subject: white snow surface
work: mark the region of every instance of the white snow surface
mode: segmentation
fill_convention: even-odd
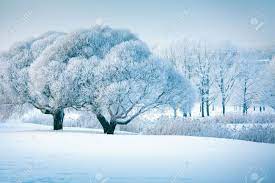
[[[167,182],[173,183],[180,182],[220,182],[275,182],[275,144],[268,144],[234,140],[196,137],[178,136],[156,136],[134,135],[114,135],[96,134],[92,131],[75,128],[71,128],[56,132],[51,130],[51,127],[39,125],[14,123],[10,124],[0,123],[0,145],[1,149],[0,154],[0,183],[87,183],[102,182],[119,183],[131,183],[154,182],[158,183]]]

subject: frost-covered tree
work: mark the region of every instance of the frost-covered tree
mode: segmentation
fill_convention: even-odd
[[[256,83],[254,88],[257,90],[257,97],[255,103],[259,105],[261,111],[261,107],[268,106],[273,107],[271,108],[275,109],[275,68],[275,62],[274,60],[270,60],[269,63],[265,63],[264,61],[260,61],[263,62],[262,64],[258,66],[260,70],[259,73],[259,82]]]
[[[255,50],[245,50],[241,52],[239,63],[240,61],[240,66],[238,80],[238,85],[236,98],[238,102],[242,107],[243,114],[247,114],[248,110],[251,106],[256,101],[259,96],[259,90],[257,89],[257,85],[260,81],[259,72],[261,67],[260,67],[257,56],[254,51]]]
[[[112,29],[106,26],[96,26],[91,28],[70,33],[64,36],[46,48],[32,64],[29,71],[30,79],[30,86],[33,92],[31,94],[32,96],[46,114],[52,114],[54,119],[54,129],[58,130],[63,128],[64,109],[69,107],[80,108],[89,103],[93,103],[94,99],[92,94],[88,95],[91,97],[89,102],[86,95],[88,88],[93,92],[94,88],[93,65],[104,58],[113,47],[123,42],[137,39],[135,35],[125,30],[120,30]],[[86,78],[86,74],[92,74],[89,79]]]
[[[201,110],[201,116],[204,117],[205,115],[205,110],[206,108],[206,113],[208,117],[210,114],[210,106],[216,97],[216,93],[214,89],[213,90],[214,80],[214,52],[208,45],[200,43],[198,43],[194,49],[193,58],[195,68],[194,71],[194,81],[197,86],[199,92],[198,92],[201,102],[200,101],[201,105],[200,104]]]
[[[7,51],[1,54],[1,80],[2,92],[4,92],[3,96],[5,97],[5,104],[12,106],[17,105],[21,105],[26,103],[30,103],[35,107],[41,109],[42,113],[44,110],[39,104],[36,100],[31,94],[33,92],[29,85],[29,77],[28,72],[30,66],[34,61],[41,53],[45,49],[51,44],[56,41],[59,37],[63,35],[63,33],[53,32],[48,32],[36,38],[33,38],[26,41],[16,43]]]
[[[184,90],[188,90],[190,86],[189,82],[182,77],[166,62],[156,58],[152,55],[146,45],[138,40],[121,43],[110,50],[110,52],[103,60],[99,62],[97,69],[98,72],[96,78],[100,78],[100,86],[96,90],[94,105],[94,111],[105,132],[113,135],[116,125],[125,125],[131,122],[138,116],[152,109],[163,105],[167,105]],[[179,86],[183,87],[179,91]]]
[[[113,29],[106,26],[96,26],[89,29],[74,32],[66,34],[53,32],[48,33],[34,39],[16,44],[7,52],[1,55],[1,63],[5,63],[7,67],[1,71],[1,81],[4,81],[0,88],[2,92],[11,96],[13,102],[17,104],[29,103],[45,114],[51,114],[54,120],[53,125],[55,131],[63,128],[64,109],[68,108],[83,109],[89,109],[94,113],[103,127],[105,133],[113,133],[117,124],[122,125],[126,125],[138,116],[148,111],[161,105],[168,105],[173,101],[178,101],[177,97],[181,95],[181,107],[190,108],[192,102],[189,98],[193,95],[190,83],[179,74],[166,62],[160,59],[154,57],[145,44],[138,39],[135,35],[126,30]]]
[[[179,40],[174,42],[167,48],[161,51],[158,51],[158,54],[166,60],[170,61],[172,64],[175,70],[191,82],[194,78],[193,79],[194,71],[194,66],[193,55],[194,45],[192,41],[187,39],[183,39],[185,40]],[[171,101],[170,105],[173,109],[174,113],[174,118],[177,116],[176,112],[178,108],[182,111],[183,115],[183,116],[187,116],[188,113],[191,117],[191,110],[196,97],[194,96],[195,92],[191,91],[187,92],[186,88],[182,87],[182,92],[173,100],[175,101]],[[189,87],[192,88],[194,87]]]
[[[182,112],[184,117],[187,117],[188,113],[191,118],[192,113],[191,112],[194,106],[194,104],[196,100],[196,93],[194,88],[192,84],[189,82],[190,83],[186,85],[188,86],[182,87],[185,88],[184,91],[183,91],[180,93],[181,99],[179,102],[180,103],[180,107],[179,107]]]
[[[13,114],[15,107],[12,96],[11,92],[7,78],[8,67],[8,63],[0,54],[0,120],[4,120],[11,116]]]
[[[214,68],[215,76],[215,78],[219,91],[221,99],[222,113],[224,116],[225,114],[226,108],[226,104],[228,103],[233,92],[234,87],[239,73],[238,69],[237,58],[238,54],[236,49],[231,46],[226,45],[228,46],[222,46],[219,48],[215,50],[214,57],[215,70]]]
[[[268,67],[268,73],[264,87],[264,94],[263,99],[265,102],[266,103],[275,110],[275,78],[275,61],[273,58],[270,63]]]
[[[158,54],[160,55],[165,59],[171,61],[176,70],[180,73],[186,78],[190,80],[192,79],[194,72],[194,62],[193,57],[195,42],[187,39],[182,39],[184,40],[179,40],[174,42],[167,48],[162,51]]]
[[[184,117],[187,117],[187,113],[191,115],[191,111],[195,100],[195,92],[189,80],[185,79],[185,77],[184,77],[173,68],[174,69],[170,69],[169,78],[169,82],[166,84],[169,85],[170,91],[170,96],[166,102],[169,106],[173,108],[174,114],[174,118],[178,117],[177,116],[177,110],[178,108],[182,112]]]

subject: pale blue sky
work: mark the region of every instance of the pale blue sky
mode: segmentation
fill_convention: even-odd
[[[56,30],[66,32],[81,28],[86,28],[96,23],[101,21],[114,27],[126,28],[139,35],[139,37],[152,46],[159,44],[163,45],[180,38],[185,37],[190,37],[194,39],[200,39],[218,41],[229,40],[238,45],[251,47],[271,45],[275,45],[275,0],[192,0],[140,0],[136,1],[124,0],[62,0],[0,0],[0,50],[6,50],[14,42],[38,35],[49,30]]]

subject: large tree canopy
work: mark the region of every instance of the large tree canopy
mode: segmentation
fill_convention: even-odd
[[[10,49],[3,57],[9,64],[7,71],[10,74],[8,78],[11,85],[20,101],[29,103],[46,114],[52,114],[54,119],[54,130],[62,129],[65,108],[86,109],[92,110],[103,127],[105,133],[113,133],[117,124],[123,125],[127,124],[141,114],[161,105],[168,105],[173,101],[192,101],[188,99],[191,87],[190,83],[174,70],[167,62],[156,57],[152,54],[147,46],[133,34],[126,30],[115,29],[105,26],[97,26],[87,29],[65,34],[53,32],[47,33],[36,39],[22,43]]]
[[[40,55],[32,64],[29,69],[30,83],[30,88],[32,88],[32,96],[35,97],[39,104],[43,106],[47,113],[60,115],[62,119],[64,109],[68,107],[80,106],[85,96],[80,93],[88,89],[74,80],[86,74],[90,73],[89,69],[93,69],[92,65],[95,64],[96,60],[104,58],[111,48],[120,43],[130,40],[137,40],[136,36],[128,31],[124,30],[117,30],[102,26],[97,26],[90,29],[82,30],[67,34],[52,44],[40,54]],[[56,128],[62,128],[61,122],[56,126],[60,126]],[[78,80],[84,84],[83,80]],[[89,80],[94,82],[93,79]]]
[[[28,87],[29,83],[29,78],[28,71],[30,66],[33,62],[43,51],[47,47],[55,41],[59,37],[63,35],[63,33],[55,32],[48,32],[36,38],[33,38],[23,42],[19,42],[13,45],[8,51],[1,54],[1,66],[6,66],[0,70],[6,84],[6,90],[7,90],[6,94],[10,96],[11,100],[10,102],[15,104],[28,102],[30,103],[34,103],[34,99],[30,96],[30,88]]]
[[[36,95],[39,101],[50,107],[48,108],[56,109],[73,105],[67,102],[68,97],[64,96],[70,91],[65,90],[71,88],[67,87],[63,88],[65,82],[64,73],[68,72],[66,68],[72,65],[77,60],[88,61],[91,65],[90,61],[103,58],[113,46],[128,40],[137,39],[135,36],[127,31],[121,30],[114,30],[108,27],[102,27],[98,26],[93,28],[85,30],[82,30],[68,34],[47,48],[33,63],[30,68],[29,72],[31,80],[31,86],[35,92],[33,95]]]

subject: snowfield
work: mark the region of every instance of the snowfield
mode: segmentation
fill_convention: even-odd
[[[155,182],[157,183],[168,182],[174,183],[179,182],[230,182],[275,182],[275,144],[270,144],[258,143],[235,140],[180,136],[156,136],[134,135],[115,135],[95,134],[91,131],[74,128],[66,128],[62,131],[51,131],[51,127],[39,125],[27,124],[15,124],[0,124],[0,145],[1,149],[0,154],[0,183],[79,183],[110,182],[116,183],[133,182],[137,183],[146,182]]]

